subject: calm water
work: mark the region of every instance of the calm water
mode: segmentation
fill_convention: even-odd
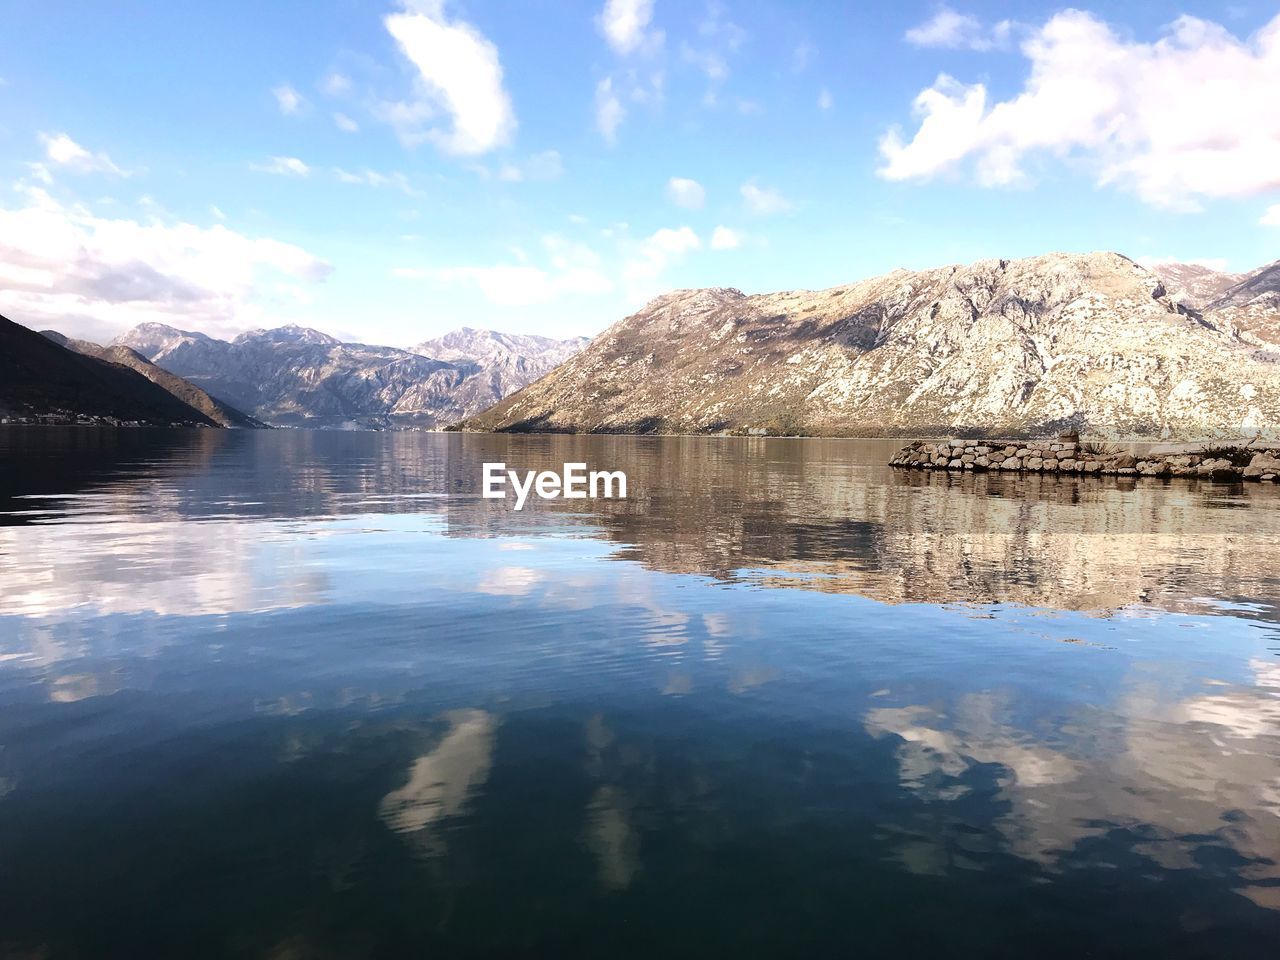
[[[0,429],[0,957],[604,957],[705,956],[1269,957],[1280,948],[1280,494],[1259,486],[893,473],[883,466],[893,442]],[[576,460],[629,473],[631,500],[532,504],[521,513],[477,495],[482,460],[529,468]]]

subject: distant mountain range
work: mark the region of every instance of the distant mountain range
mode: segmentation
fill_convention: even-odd
[[[446,425],[490,406],[505,395],[536,380],[586,344],[585,337],[567,340],[511,335],[465,328],[407,350],[338,340],[317,330],[296,326],[251,331],[227,341],[157,323],[145,323],[116,339],[113,346],[128,348],[222,401],[270,424],[313,427],[430,428]]]
[[[171,392],[127,363],[116,362],[115,356],[101,356],[73,349],[0,316],[0,422],[83,423],[107,425],[200,426],[220,426],[212,416]]]
[[[590,341],[513,335],[464,328],[406,349],[347,342],[299,325],[252,331],[228,341],[156,323],[142,324],[106,346],[31,331],[5,320],[0,329],[0,418],[250,426],[429,428],[457,425],[467,430],[647,433],[706,432],[833,435],[1036,434],[1073,426],[1093,435],[1187,438],[1280,435],[1280,261],[1240,275],[1192,264],[1164,263],[1146,269],[1118,253],[1062,254],[890,274],[835,288],[748,296],[729,288],[672,291]]]
[[[1117,253],[1047,255],[1020,260],[995,260],[915,272],[902,270],[842,287],[749,296],[730,288],[673,291],[612,326],[550,375],[460,425],[471,430],[649,433],[658,432],[729,432],[830,435],[1025,434],[1074,427],[1099,435],[1196,437],[1280,434],[1280,261],[1244,275],[1219,274],[1193,265],[1164,265],[1151,272]]]

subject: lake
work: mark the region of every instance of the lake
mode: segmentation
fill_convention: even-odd
[[[1272,485],[891,471],[884,464],[900,443],[869,441],[0,428],[0,957],[616,957],[693,956],[1274,957],[1280,938],[1280,494]],[[482,462],[539,470],[572,461],[628,473],[627,500],[530,501],[523,511],[479,495]]]

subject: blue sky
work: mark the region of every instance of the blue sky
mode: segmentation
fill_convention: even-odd
[[[562,336],[596,333],[666,288],[719,285],[754,291],[836,285],[891,270],[1064,250],[1115,249],[1135,257],[1202,260],[1240,271],[1280,257],[1280,6],[1275,3],[1098,3],[1071,10],[1056,4],[595,0],[584,2],[461,0],[173,3],[6,0],[7,46],[0,77],[0,312],[20,322],[105,339],[144,319],[222,335],[294,321],[358,340],[405,345],[461,325]]]

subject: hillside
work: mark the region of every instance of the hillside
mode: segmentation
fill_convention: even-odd
[[[1169,299],[1194,309],[1200,309],[1223,294],[1234,285],[1245,279],[1245,274],[1219,271],[1199,263],[1183,263],[1167,261],[1153,264],[1148,268],[1164,283]]]
[[[1280,432],[1280,367],[1267,343],[1242,338],[1225,323],[1172,301],[1159,278],[1118,253],[1049,255],[887,275],[832,289],[747,296],[733,289],[684,290],[666,294],[615,325],[552,374],[460,425],[471,430],[650,433],[740,431],[834,435],[940,434],[961,431],[1020,435],[1074,426],[1100,435],[1201,437]]]
[[[1244,340],[1273,350],[1273,355],[1280,361],[1280,260],[1249,273],[1205,306],[1206,313],[1219,323],[1228,326]]]
[[[68,338],[55,331],[48,330],[40,332],[56,343],[73,351],[132,369],[221,426],[231,428],[262,428],[264,424],[211,396],[200,388],[152,363],[134,349],[121,345],[103,346],[90,341]]]
[[[130,368],[71,350],[21,325],[0,316],[0,419],[24,422],[63,423],[132,424],[176,426],[218,426],[210,418]]]

